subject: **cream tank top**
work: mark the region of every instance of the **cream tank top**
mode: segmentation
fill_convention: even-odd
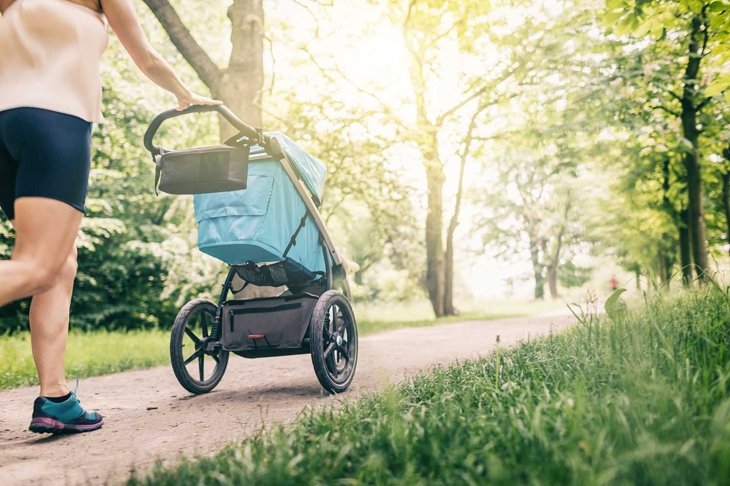
[[[66,0],[15,0],[0,18],[0,111],[21,107],[41,108],[75,116],[90,122],[102,121],[101,108],[102,95],[100,71],[101,57],[108,43],[107,23],[104,15],[88,8]]]

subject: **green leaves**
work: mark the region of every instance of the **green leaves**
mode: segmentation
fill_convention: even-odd
[[[623,319],[627,313],[627,309],[626,305],[621,298],[621,295],[627,290],[624,288],[619,288],[612,293],[606,301],[604,307],[606,314],[612,321],[617,322]]]
[[[728,94],[730,94],[730,72],[726,72],[718,75],[712,80],[703,93],[707,96],[714,96],[724,92],[724,91],[728,90]]]
[[[730,2],[726,2],[717,0],[710,3],[708,7],[708,11],[715,13],[721,13],[730,11]]]

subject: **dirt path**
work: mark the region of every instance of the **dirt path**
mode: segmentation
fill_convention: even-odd
[[[452,324],[435,327],[403,329],[361,338],[359,363],[354,383],[349,392],[336,398],[324,396],[317,381],[308,355],[250,360],[232,356],[225,377],[214,392],[200,396],[190,396],[180,387],[168,366],[82,380],[80,393],[84,406],[104,412],[106,425],[101,431],[76,436],[42,437],[26,431],[30,418],[30,407],[37,392],[35,388],[24,388],[0,392],[0,482],[4,485],[103,483],[119,484],[125,480],[133,466],[142,471],[149,469],[157,458],[171,464],[182,455],[207,455],[259,428],[263,422],[269,424],[291,421],[307,406],[317,407],[355,398],[440,363],[445,364],[486,354],[494,348],[498,334],[503,345],[509,345],[527,337],[541,335],[567,327],[574,321],[566,316],[537,317]]]

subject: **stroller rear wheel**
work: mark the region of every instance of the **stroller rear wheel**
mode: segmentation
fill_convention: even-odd
[[[340,393],[346,391],[353,379],[357,362],[358,348],[358,339],[356,322],[353,311],[349,302],[343,294],[334,290],[328,290],[319,299],[314,309],[310,323],[310,344],[312,361],[316,375],[322,386],[331,393]]]
[[[226,369],[229,353],[223,350],[219,342],[219,332],[215,330],[215,322],[217,307],[210,301],[203,299],[197,299],[187,303],[180,311],[175,320],[171,334],[170,349],[171,362],[174,373],[181,385],[187,390],[195,394],[209,393],[220,381]]]

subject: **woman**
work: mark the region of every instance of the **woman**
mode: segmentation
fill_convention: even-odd
[[[85,412],[65,381],[64,356],[68,331],[70,302],[77,267],[75,242],[83,215],[89,175],[91,124],[101,120],[101,83],[99,71],[100,60],[108,42],[107,21],[135,63],[152,81],[176,96],[179,110],[193,104],[216,104],[220,102],[194,94],[181,82],[161,56],[151,47],[141,28],[130,0],[0,0],[0,167],[0,206],[15,228],[15,246],[10,260],[0,262],[0,306],[31,295],[30,319],[32,350],[40,381],[40,396],[35,400],[30,431],[41,433],[93,431],[101,427],[104,421],[98,412]]]

